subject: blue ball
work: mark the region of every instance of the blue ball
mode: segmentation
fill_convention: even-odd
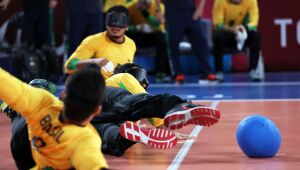
[[[239,124],[236,135],[237,141],[241,149],[248,157],[253,158],[266,158],[275,156],[279,149],[281,144],[281,137],[280,132],[276,125],[269,119],[263,116],[259,115],[252,115],[243,119]]]

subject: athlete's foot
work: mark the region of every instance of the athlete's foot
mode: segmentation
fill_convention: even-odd
[[[166,149],[174,147],[177,143],[177,139],[174,133],[166,129],[154,128],[156,129],[147,129],[140,126],[134,123],[130,122],[127,122],[122,124],[120,128],[120,135],[127,139],[138,143],[142,143],[149,146],[153,148],[162,149]]]
[[[177,106],[168,112],[164,119],[164,123],[166,127],[172,130],[179,129],[189,124],[199,125],[204,126],[208,126],[208,127],[215,124],[219,121],[220,117],[220,112],[217,110],[209,107],[196,105],[189,103],[182,103]]]

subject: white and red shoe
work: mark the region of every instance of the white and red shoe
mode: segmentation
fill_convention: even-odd
[[[172,130],[179,129],[189,124],[201,125],[202,126],[208,126],[208,127],[215,124],[219,121],[220,117],[220,111],[217,110],[209,107],[196,105],[189,103],[182,103],[184,104],[180,104],[171,110],[167,113],[164,119],[164,123],[166,127]]]
[[[127,122],[120,125],[120,132],[121,136],[127,139],[138,143],[142,143],[149,146],[153,148],[162,149],[167,149],[176,146],[177,142],[177,138],[174,133],[170,131],[167,129],[162,129],[158,128],[150,129],[143,128],[136,124],[131,122]]]

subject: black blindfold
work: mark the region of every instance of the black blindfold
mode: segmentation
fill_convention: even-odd
[[[112,12],[113,13],[108,13],[106,16],[106,25],[110,27],[115,27],[124,28],[128,26],[128,17],[124,14],[120,13],[116,13]]]

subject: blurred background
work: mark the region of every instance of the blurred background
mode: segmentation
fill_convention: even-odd
[[[264,66],[265,72],[292,72],[300,70],[300,13],[298,12],[299,0],[273,1],[268,1],[258,0],[259,11],[259,21],[258,30],[261,34],[262,39],[261,50],[264,62]],[[0,66],[14,74],[19,74],[16,67],[18,67],[15,62],[20,62],[20,60],[14,60],[12,56],[13,55],[12,48],[20,49],[24,38],[22,35],[23,21],[23,14],[22,1],[11,1],[5,10],[0,10]],[[40,66],[43,67],[49,67],[56,75],[50,78],[56,81],[60,81],[60,76],[64,74],[63,67],[64,60],[69,57],[67,55],[68,39],[67,35],[68,27],[66,0],[59,0],[55,8],[49,8],[50,20],[50,30],[49,35],[51,48],[54,53],[55,59],[47,59],[43,60],[52,63],[51,66]],[[185,75],[192,75],[199,74],[199,67],[193,54],[188,39],[184,38],[180,44],[181,55],[180,58],[180,64]],[[249,64],[247,53],[239,52],[240,53],[225,54],[223,58],[224,66],[224,72],[233,73],[247,72]],[[207,36],[210,47],[212,46],[212,11],[214,0],[208,0],[205,4],[202,20],[206,37]],[[135,62],[143,66],[151,73],[155,73],[155,64],[153,50],[139,51],[139,48],[135,58]],[[215,68],[212,53],[209,58],[209,62],[212,68]],[[103,12],[107,2],[103,1],[102,4]],[[136,0],[129,1],[126,3],[132,3]]]

